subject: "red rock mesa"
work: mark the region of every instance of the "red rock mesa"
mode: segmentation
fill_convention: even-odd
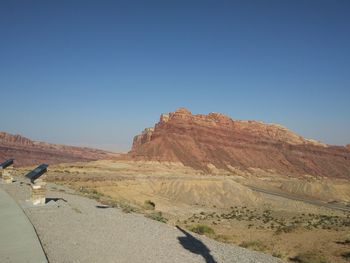
[[[180,108],[174,112],[160,115],[160,121],[152,128],[148,128],[134,138],[132,149],[128,154],[129,158],[136,160],[149,160],[179,162],[191,167],[209,172],[214,168],[222,169],[231,171],[236,168],[242,169],[255,168],[291,175],[307,175],[343,178],[350,178],[350,151],[349,147],[332,146],[304,138],[294,133],[281,125],[264,123],[256,121],[248,121],[234,120],[229,117],[219,113],[214,113],[193,115],[186,108]]]

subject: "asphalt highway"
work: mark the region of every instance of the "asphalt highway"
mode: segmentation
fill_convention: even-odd
[[[314,199],[306,198],[299,197],[291,195],[292,194],[277,192],[255,187],[256,186],[246,186],[248,187],[252,190],[258,192],[270,195],[278,196],[280,197],[289,199],[303,202],[314,205],[325,207],[332,209],[348,212],[350,212],[350,207],[339,203],[329,203]]]

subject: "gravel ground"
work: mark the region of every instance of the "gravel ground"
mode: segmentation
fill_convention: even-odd
[[[47,198],[63,198],[51,202],[44,206],[30,207],[25,201],[29,196],[29,186],[18,181],[13,184],[4,187],[7,192],[24,207],[25,212],[34,226],[38,234],[50,263],[67,262],[101,262],[105,263],[112,262],[150,262],[154,263],[161,262],[205,262],[209,263],[220,262],[260,263],[275,262],[283,262],[274,257],[235,246],[221,243],[214,240],[149,219],[140,214],[127,214],[118,209],[112,208],[97,208],[99,202],[74,194],[71,190],[64,188],[66,192],[60,191],[63,187],[50,184],[49,188],[53,187],[58,189],[48,191]]]

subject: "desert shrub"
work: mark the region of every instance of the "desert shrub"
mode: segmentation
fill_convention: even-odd
[[[343,241],[338,241],[335,243],[345,245],[350,245],[350,238],[348,238]]]
[[[293,258],[291,258],[291,261],[301,263],[328,263],[328,262],[323,255],[317,252],[309,251],[310,252],[306,252],[298,254],[298,255]]]
[[[229,243],[230,239],[230,236],[226,235],[217,235],[215,239],[221,242],[228,243]]]
[[[246,248],[247,248],[257,251],[265,251],[267,250],[267,246],[266,245],[262,243],[263,242],[259,240],[255,240],[253,241],[243,241],[239,246]]]
[[[126,213],[130,213],[134,212],[134,209],[130,206],[126,206],[122,207],[122,212]]]
[[[127,203],[121,202],[120,201],[117,207],[120,207],[122,210],[122,212],[127,213],[137,212],[138,210],[134,207]]]
[[[202,225],[201,224],[193,226],[192,226],[188,229],[191,231],[198,234],[202,235],[206,234],[207,235],[211,235],[215,234],[215,231],[210,227],[206,225]]]
[[[278,252],[273,252],[272,255],[273,257],[282,258],[283,257],[282,253]]]
[[[160,222],[166,223],[167,221],[167,219],[163,217],[162,212],[158,211],[156,212],[155,212],[148,214],[145,215],[146,217]]]
[[[347,260],[350,260],[350,252],[345,252],[340,255]]]
[[[150,200],[146,200],[144,203],[144,209],[149,210],[154,210],[155,208],[155,203]]]
[[[104,196],[103,194],[94,189],[89,195],[89,197],[93,199],[100,200],[100,198]]]
[[[345,252],[340,255],[347,260],[350,260],[350,251],[346,252]]]
[[[89,198],[94,199],[99,201],[101,197],[105,196],[104,195],[96,190],[97,189],[92,189],[84,187],[80,187],[79,190],[80,192]]]
[[[279,226],[275,232],[275,234],[288,233],[295,231],[297,228],[298,227],[294,225],[290,225],[288,226]]]
[[[125,200],[120,200],[111,198],[107,196],[102,195],[100,199],[98,200],[104,205],[106,205],[110,207],[117,208],[121,209],[123,213],[129,213],[136,212],[136,213],[140,212],[140,208],[139,208],[136,206],[134,206],[127,201]]]
[[[95,189],[94,188],[91,192],[92,194],[99,195],[100,193]]]

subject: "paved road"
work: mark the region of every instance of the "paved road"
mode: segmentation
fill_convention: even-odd
[[[252,186],[246,186],[248,187],[254,191],[262,193],[281,197],[289,199],[303,202],[314,205],[325,207],[332,209],[339,210],[347,212],[350,212],[350,207],[348,207],[344,205],[336,203],[327,203],[322,201],[311,199],[303,198],[294,196],[286,193],[282,193],[268,190],[259,188]]]
[[[12,198],[2,189],[0,184],[0,261],[4,263],[20,263],[24,262],[29,263],[41,263],[48,262],[42,248],[40,242],[32,225],[22,210]]]

